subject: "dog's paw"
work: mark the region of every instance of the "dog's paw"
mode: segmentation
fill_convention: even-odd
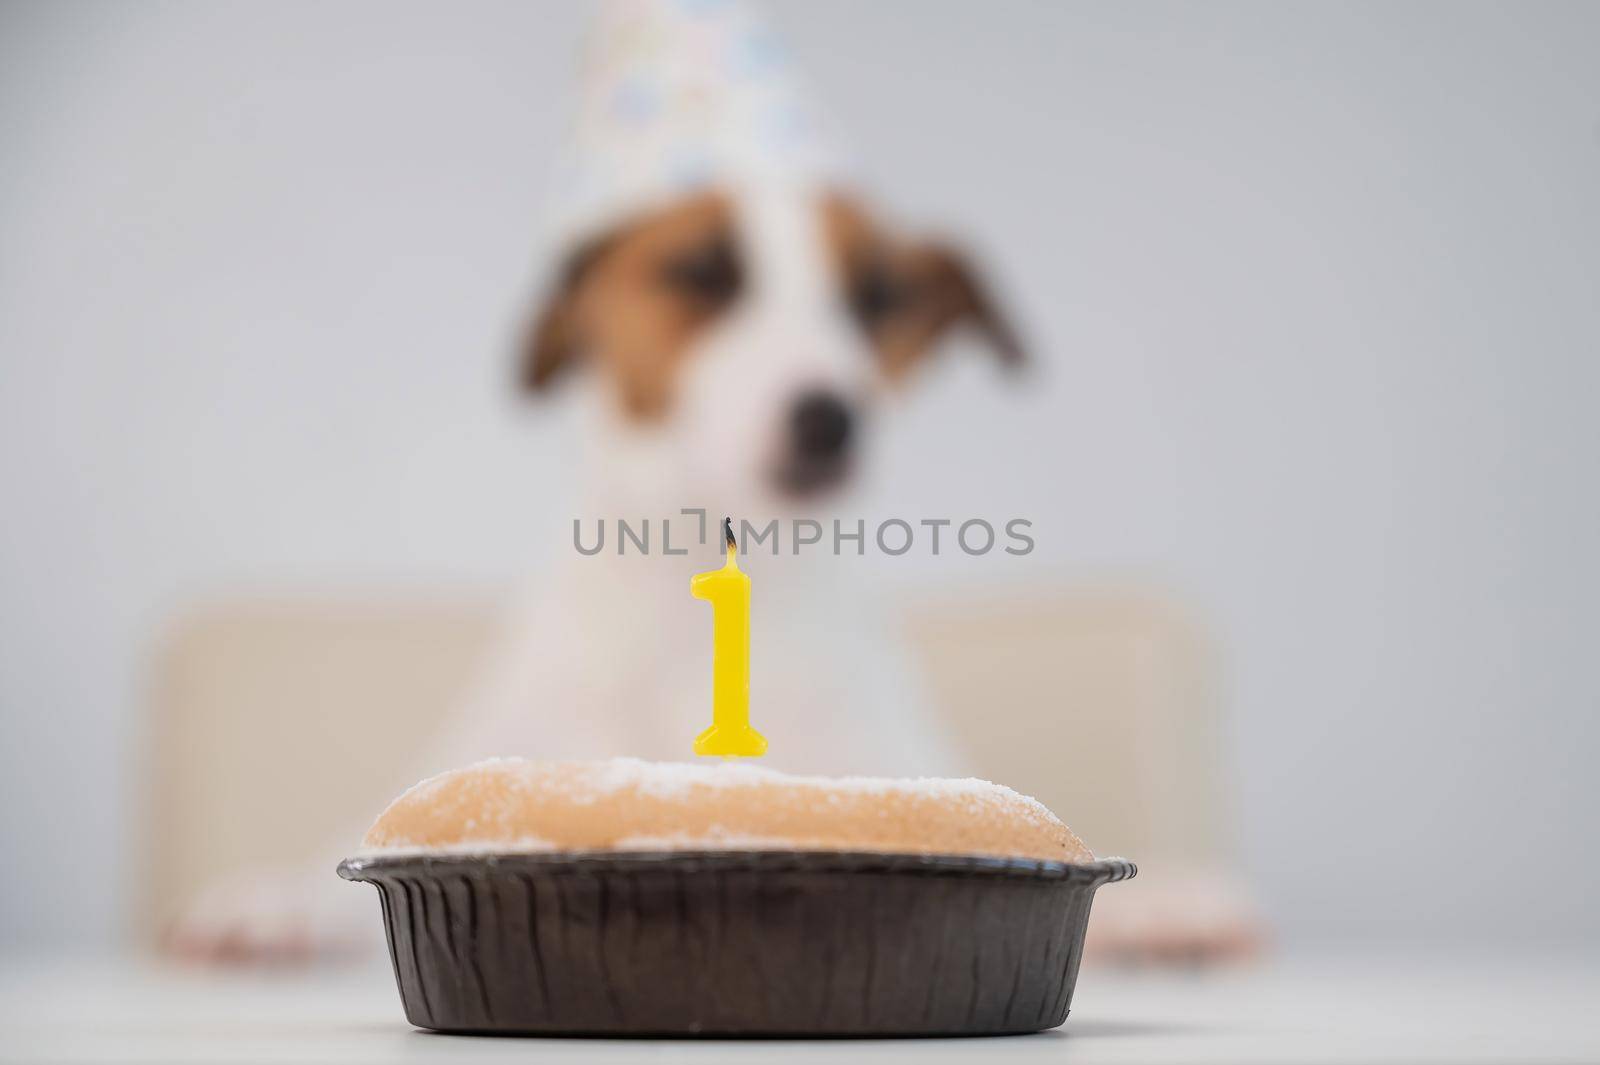
[[[1139,878],[1096,891],[1085,948],[1086,955],[1096,960],[1131,965],[1199,966],[1246,961],[1259,956],[1266,942],[1265,926],[1250,892],[1232,876],[1212,871],[1157,870],[1152,874],[1142,869]]]
[[[367,892],[350,890],[352,885],[337,880],[328,869],[290,871],[265,869],[230,876],[207,885],[168,927],[160,942],[164,953],[189,962],[230,965],[291,965],[357,957],[373,950],[375,925]]]

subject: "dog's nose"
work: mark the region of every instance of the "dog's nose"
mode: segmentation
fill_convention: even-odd
[[[834,392],[816,390],[804,394],[796,400],[791,413],[791,429],[796,456],[812,461],[828,461],[842,458],[849,446],[852,430],[853,415],[850,406]]]

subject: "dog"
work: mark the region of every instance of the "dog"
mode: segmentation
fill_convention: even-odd
[[[710,616],[689,594],[689,575],[721,563],[720,515],[732,515],[741,531],[791,518],[821,531],[844,519],[872,461],[874,433],[893,393],[910,389],[955,333],[965,330],[1007,371],[1026,364],[1022,344],[968,255],[943,240],[905,235],[831,170],[772,38],[735,4],[707,5],[671,0],[619,0],[603,17],[584,75],[582,191],[516,361],[516,387],[533,400],[579,407],[573,549],[529,578],[472,690],[452,711],[413,769],[415,778],[499,754],[555,759],[625,756],[682,761],[710,717]],[[751,719],[771,744],[763,763],[791,771],[836,775],[951,776],[968,772],[894,638],[895,629],[827,545],[770,542],[764,533],[743,543],[752,580]],[[366,899],[334,882],[327,871],[366,827],[351,821],[316,869],[255,873],[205,891],[171,931],[169,948],[188,958],[255,961],[320,956],[371,943]],[[1249,951],[1251,915],[1222,887],[1201,912],[1182,888],[1109,922],[1104,940],[1124,955],[1204,959]],[[583,526],[614,539],[579,543]],[[706,180],[682,181],[700,165],[711,167]]]
[[[845,507],[870,456],[873,421],[887,393],[909,387],[952,332],[966,327],[1009,369],[1023,364],[1022,346],[968,257],[947,242],[904,237],[843,189],[766,183],[705,189],[631,218],[586,241],[566,257],[534,315],[517,363],[517,388],[543,403],[566,398],[581,407],[579,462],[584,490],[574,521],[669,520],[703,564],[678,554],[627,552],[620,539],[591,555],[577,550],[529,583],[472,692],[451,712],[417,776],[496,755],[581,759],[619,755],[681,761],[709,715],[709,616],[688,594],[689,574],[716,562],[722,539],[703,514],[763,519],[805,516],[822,524]],[[875,775],[960,775],[966,766],[927,705],[886,624],[854,586],[843,584],[825,549],[747,559],[757,582],[752,609],[753,722],[772,742],[765,764],[800,772]],[[205,893],[168,939],[177,954],[208,959],[268,959],[334,953],[359,939],[350,926],[367,918],[327,902],[324,886],[310,874],[261,874]]]
[[[874,408],[887,390],[906,387],[952,329],[969,326],[1008,368],[1021,364],[1021,347],[967,257],[947,243],[899,237],[858,201],[837,190],[766,186],[706,191],[619,225],[573,252],[536,317],[522,356],[520,383],[530,394],[551,398],[568,388],[582,408],[583,513],[600,521],[675,516],[696,508],[751,518],[804,515],[825,518],[844,503],[868,454]],[[614,549],[573,555],[517,625],[457,736],[482,735],[458,747],[462,757],[499,752],[533,721],[529,707],[552,704],[582,720],[567,735],[514,746],[565,757],[615,752],[678,759],[708,706],[703,609],[685,595],[686,565],[674,556],[631,557],[620,538]],[[846,591],[834,591],[826,552],[790,553],[748,563],[763,573],[755,610],[759,712],[774,739],[772,763],[800,771],[921,774],[956,768],[959,761],[923,712],[882,626],[857,609]],[[705,524],[681,518],[680,534],[706,545]],[[721,539],[713,535],[700,557],[716,557]]]

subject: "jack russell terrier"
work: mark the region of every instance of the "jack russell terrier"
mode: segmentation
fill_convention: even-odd
[[[952,327],[971,325],[1007,366],[1022,359],[1018,343],[964,257],[946,245],[896,238],[847,195],[707,192],[626,224],[575,253],[538,317],[521,361],[521,384],[536,394],[569,387],[586,410],[583,452],[588,515],[679,515],[686,504],[750,515],[823,514],[842,497],[862,462],[875,397],[907,383]],[[682,761],[709,710],[708,617],[687,592],[692,558],[622,552],[614,545],[589,557],[576,552],[525,596],[472,696],[458,708],[416,776],[506,753],[557,759],[626,755]],[[761,583],[753,602],[752,720],[772,742],[766,764],[806,773],[945,776],[965,771],[888,636],[892,626],[818,553],[757,556],[746,563]],[[329,893],[328,865],[289,876],[256,875],[207,893],[170,939],[181,955],[216,960],[280,959],[339,952],[362,941],[372,921],[354,892]],[[1254,932],[1226,885],[1206,880],[1204,916],[1190,921],[1183,897],[1160,899],[1160,912],[1126,915],[1122,934],[1097,920],[1098,947],[1128,956],[1230,957],[1254,950]],[[714,526],[703,559],[721,555]]]
[[[765,520],[777,516],[825,517],[842,503],[867,453],[875,401],[888,389],[905,385],[952,327],[971,326],[1007,366],[1022,359],[1016,339],[962,255],[942,243],[900,239],[842,192],[768,185],[705,191],[604,232],[574,253],[532,329],[522,363],[524,387],[541,394],[570,386],[583,409],[583,516],[612,519],[679,515],[688,507]],[[627,554],[619,537],[612,549],[573,557],[539,590],[456,729],[451,747],[461,758],[524,750],[555,758],[613,753],[678,760],[703,722],[709,702],[704,608],[687,595],[685,559]],[[798,772],[939,776],[960,766],[886,632],[826,550],[790,550],[748,561],[761,583],[753,602],[755,711],[772,743],[769,764]],[[698,550],[705,559],[721,554],[720,536]],[[680,544],[698,524],[679,517]]]
[[[583,150],[606,165],[587,168],[585,188],[611,195],[605,212],[588,211],[537,314],[520,360],[520,386],[541,396],[563,393],[582,408],[579,463],[584,494],[573,517],[586,523],[672,519],[679,545],[695,530],[699,556],[575,550],[527,590],[471,696],[458,706],[416,770],[417,777],[489,756],[686,758],[710,711],[709,616],[688,593],[689,575],[721,554],[717,517],[827,519],[840,511],[869,456],[873,419],[886,392],[907,387],[953,329],[967,326],[1009,368],[1023,361],[1018,341],[964,256],[943,242],[905,238],[880,221],[825,168],[810,165],[808,129],[768,36],[737,7],[671,0],[620,0],[602,17],[601,50],[589,59]],[[801,772],[903,776],[960,775],[965,768],[896,649],[892,626],[875,613],[827,550],[792,551],[752,558],[752,722],[771,741],[766,764]],[[330,849],[327,865],[288,876],[257,875],[207,891],[175,928],[169,943],[180,954],[209,959],[294,957],[359,940],[371,914],[328,873],[339,854]],[[697,523],[681,515],[688,507],[712,516]],[[358,839],[364,826],[352,824],[341,840]]]
[[[758,518],[829,515],[844,499],[867,456],[872,411],[886,390],[905,386],[953,327],[972,326],[1007,367],[1023,358],[1017,341],[962,254],[942,243],[901,239],[842,191],[769,186],[706,190],[618,225],[584,243],[569,257],[537,315],[520,358],[520,387],[540,396],[566,390],[581,407],[582,519],[669,517],[692,555],[623,552],[620,540],[589,556],[576,549],[521,597],[474,689],[451,714],[416,776],[502,754],[557,759],[625,756],[682,761],[710,712],[709,617],[688,592],[689,574],[723,551],[714,518],[707,538],[686,508]],[[825,550],[754,556],[745,563],[760,583],[752,602],[752,719],[772,743],[764,764],[798,772],[902,776],[960,775],[963,767],[879,617]],[[180,955],[219,960],[281,958],[323,953],[359,941],[371,915],[330,898],[323,883],[330,865],[290,875],[259,874],[209,890],[174,929],[169,942]]]

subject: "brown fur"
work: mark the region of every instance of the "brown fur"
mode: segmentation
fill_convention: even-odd
[[[1012,329],[999,312],[962,253],[938,241],[906,241],[887,236],[858,204],[844,196],[828,198],[824,210],[826,233],[851,306],[878,353],[886,376],[892,381],[902,380],[935,346],[948,329],[960,323],[972,324],[1008,366],[1022,362],[1023,351]]]
[[[614,382],[626,412],[642,421],[658,417],[669,407],[676,367],[682,360],[694,335],[722,309],[715,300],[702,298],[672,280],[674,264],[718,242],[732,243],[731,207],[723,196],[708,193],[621,228],[586,245],[574,256],[534,328],[523,361],[523,385],[534,390],[542,390],[581,360],[590,360]]]
[[[581,361],[590,361],[613,382],[625,411],[638,420],[658,419],[669,409],[678,369],[695,335],[734,300],[743,284],[731,204],[715,192],[698,195],[662,212],[628,223],[582,247],[571,259],[530,334],[522,362],[522,385],[540,392]],[[952,325],[966,322],[975,326],[1008,365],[1021,361],[1021,346],[961,254],[938,242],[908,242],[889,237],[849,198],[831,195],[823,204],[824,235],[841,279],[842,296],[879,355],[882,372],[889,381],[902,381]]]

